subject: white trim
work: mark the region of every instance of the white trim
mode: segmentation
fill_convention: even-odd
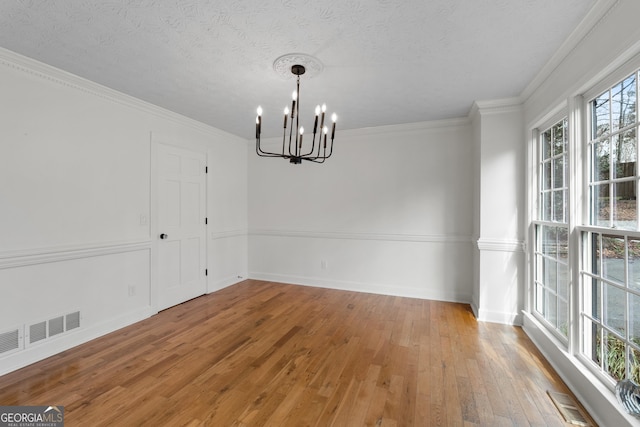
[[[216,240],[228,238],[241,237],[245,237],[249,234],[247,229],[235,229],[237,230],[215,231],[211,231],[210,236],[211,240]]]
[[[0,357],[0,376],[24,367],[84,343],[140,321],[149,317],[154,314],[150,307],[148,306],[121,315],[103,322],[87,327],[83,326],[77,329],[74,329],[54,340],[45,340],[40,344],[34,344],[21,351],[16,352],[12,352],[4,357]]]
[[[20,72],[96,96],[119,104],[128,107],[189,127],[209,135],[226,138],[244,139],[190,118],[139,99],[75,75],[52,66],[18,54],[7,49],[0,47],[0,66],[4,66]]]
[[[122,242],[110,242],[91,244],[38,248],[23,250],[8,251],[0,253],[0,269],[18,267],[78,259],[145,250],[150,250],[151,246],[150,240],[146,239],[145,240]]]
[[[479,319],[479,309],[477,303],[474,301],[473,300],[470,304],[470,306],[474,315],[477,321],[481,321]]]
[[[631,58],[608,73],[595,84],[591,86],[589,90],[585,91],[582,95],[584,105],[587,112],[589,111],[589,104],[598,96],[612,88],[615,85],[621,82],[628,77],[637,73],[640,68],[640,54],[636,54]],[[586,138],[586,139],[590,139],[588,132]]]
[[[401,124],[379,126],[344,130],[341,131],[341,136],[354,137],[387,134],[395,134],[407,132],[412,132],[429,131],[452,128],[460,128],[468,126],[471,123],[468,117],[436,120]]]
[[[604,227],[584,225],[577,225],[575,228],[580,232],[588,232],[602,234],[604,235],[621,237],[628,236],[635,239],[640,238],[640,230],[628,230]]]
[[[377,136],[388,134],[398,135],[407,133],[430,132],[453,128],[466,129],[471,123],[469,117],[456,118],[418,122],[402,124],[387,125],[354,129],[346,129],[340,131],[340,138],[355,139],[361,137]],[[282,136],[275,136],[261,138],[261,145],[271,147],[279,145],[281,153],[282,141]],[[255,147],[255,139],[248,139],[247,142],[251,147]]]
[[[241,282],[245,280],[248,275],[246,272],[238,275],[229,276],[227,277],[215,280],[209,288],[208,287],[207,293],[212,293]]]
[[[276,229],[249,229],[249,235],[254,236],[269,236],[280,237],[303,238],[335,239],[352,240],[368,240],[391,241],[413,242],[436,243],[472,243],[472,236],[458,235],[428,235],[406,234],[357,233],[332,232],[310,231],[278,230]]]
[[[562,348],[561,343],[529,313],[523,312],[523,330],[585,408],[594,419],[598,425],[607,426],[640,426],[640,420],[634,418],[622,410],[616,400],[615,396],[609,388],[572,355]]]
[[[489,100],[478,100],[473,102],[468,114],[467,117],[471,120],[479,114],[502,114],[510,112],[516,112],[522,110],[523,104],[519,97],[511,97],[513,98],[508,98]]]
[[[522,326],[522,314],[509,312],[504,312],[485,310],[481,308],[479,309],[472,305],[472,309],[476,315],[477,320],[483,322],[494,323],[517,326]]]
[[[595,30],[619,3],[619,0],[598,0],[583,19],[567,38],[544,66],[540,70],[525,88],[522,92],[519,97],[524,104],[536,91],[551,75],[555,70],[582,41],[585,38]]]
[[[508,252],[526,252],[525,243],[523,240],[504,239],[479,238],[476,243],[479,250],[489,251]]]
[[[356,292],[378,294],[439,301],[471,304],[471,294],[452,292],[434,292],[433,289],[423,288],[415,288],[386,283],[369,283],[328,279],[322,278],[258,272],[249,272],[249,277],[252,279],[269,281],[321,288],[332,289]]]

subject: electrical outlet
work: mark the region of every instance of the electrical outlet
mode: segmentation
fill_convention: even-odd
[[[148,220],[147,215],[143,214],[141,214],[139,219],[141,227],[142,226],[144,226],[148,224]]]
[[[135,296],[136,292],[135,286],[133,285],[129,285],[128,288],[128,294],[130,297]]]
[[[325,260],[321,260],[320,265],[320,266],[322,270],[326,270],[328,265],[327,266],[327,261]]]

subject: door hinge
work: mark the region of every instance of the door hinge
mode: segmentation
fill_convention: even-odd
[[[205,173],[208,173],[208,166],[205,166]]]
[[[205,218],[205,225],[209,224],[208,223],[208,218]]]
[[[208,276],[208,269],[205,269],[205,276]]]

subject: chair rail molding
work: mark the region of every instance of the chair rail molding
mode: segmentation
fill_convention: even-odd
[[[0,252],[0,269],[26,266],[54,262],[86,258],[91,257],[151,249],[151,242],[148,238],[143,240],[110,242],[88,244],[38,248]]]
[[[389,241],[412,242],[435,243],[473,243],[472,236],[452,234],[397,234],[375,233],[361,232],[357,233],[325,231],[310,231],[290,230],[268,229],[249,229],[249,235],[260,236],[288,237],[299,238],[339,239],[342,240],[368,240]]]
[[[507,239],[487,238],[479,238],[476,242],[478,249],[482,251],[514,252],[526,252],[526,244],[524,240]]]

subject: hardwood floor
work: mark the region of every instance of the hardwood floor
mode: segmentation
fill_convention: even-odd
[[[519,328],[476,322],[468,305],[339,291],[250,280],[163,311],[148,319],[0,378],[0,405],[64,405],[66,426],[136,426],[140,425],[273,426],[513,426],[565,426],[545,391],[570,392]]]

